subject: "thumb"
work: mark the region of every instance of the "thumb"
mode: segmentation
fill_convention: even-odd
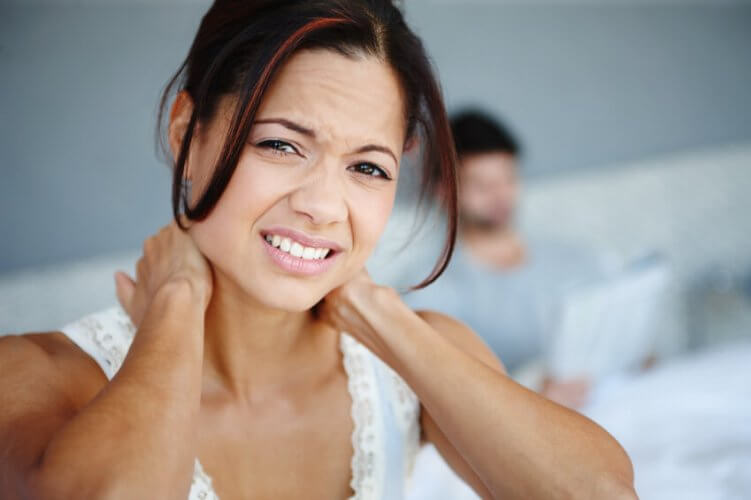
[[[129,314],[132,313],[130,309],[135,291],[135,282],[125,273],[121,271],[117,271],[114,275],[116,290],[116,294],[119,302],[125,311]]]

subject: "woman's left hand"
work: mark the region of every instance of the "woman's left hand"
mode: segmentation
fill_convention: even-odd
[[[339,332],[346,332],[365,346],[383,360],[387,362],[389,350],[387,341],[377,327],[378,319],[378,311],[390,304],[400,304],[401,300],[397,292],[389,287],[378,285],[371,278],[364,267],[356,276],[344,284],[330,292],[316,307],[316,313],[318,318],[328,323]]]

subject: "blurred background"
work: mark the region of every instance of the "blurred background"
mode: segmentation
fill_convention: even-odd
[[[751,121],[751,0],[625,0],[555,1],[407,0],[403,6],[408,20],[426,44],[441,80],[450,112],[474,106],[503,121],[520,140],[524,150],[519,169],[524,190],[515,220],[523,234],[585,246],[601,257],[608,276],[621,276],[643,255],[658,255],[670,278],[648,329],[652,352],[661,360],[652,371],[603,380],[586,412],[619,437],[634,458],[641,498],[751,498]],[[0,333],[50,329],[115,302],[112,271],[132,268],[144,238],[171,219],[169,169],[157,159],[153,140],[158,94],[186,53],[208,1],[186,0],[0,0]],[[432,210],[416,216],[414,181],[406,168],[395,211],[384,239],[368,267],[379,281],[403,288],[428,274],[442,237],[440,216]],[[466,489],[442,486],[441,497],[425,488],[423,498],[471,498]],[[441,466],[429,455],[417,467],[422,471]]]

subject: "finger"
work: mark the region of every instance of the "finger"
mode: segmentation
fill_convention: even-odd
[[[567,395],[568,398],[575,403],[576,407],[581,406],[586,402],[588,396],[587,392],[579,389],[575,389],[570,391]]]
[[[145,256],[141,256],[136,263],[135,268],[136,273],[135,274],[135,281],[138,283],[144,283],[146,275],[146,271],[145,267],[146,265],[145,260]]]
[[[573,400],[573,409],[577,409],[581,408],[585,406],[587,402],[587,398],[583,397],[578,397]]]
[[[123,272],[119,271],[114,274],[116,290],[116,294],[119,302],[125,311],[130,314],[130,309],[135,291],[135,281]]]
[[[590,387],[589,384],[584,383],[580,383],[576,385],[573,388],[575,392],[583,397],[587,395],[590,391]]]

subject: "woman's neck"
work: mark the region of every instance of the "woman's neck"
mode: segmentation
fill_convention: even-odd
[[[231,281],[215,269],[212,297],[205,315],[204,338],[204,389],[206,393],[217,394],[248,402],[265,398],[270,394],[294,386],[314,376],[321,360],[316,354],[327,348],[332,336],[323,334],[327,329],[315,320],[310,311],[292,312],[269,307],[248,296]]]

